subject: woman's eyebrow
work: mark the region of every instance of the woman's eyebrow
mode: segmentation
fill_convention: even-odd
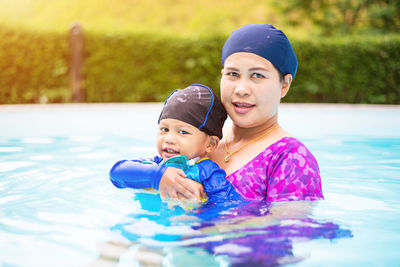
[[[250,68],[249,71],[265,71],[270,72],[270,70],[266,68],[262,67],[257,67],[253,68]]]
[[[225,70],[235,71],[239,71],[239,69],[238,68],[230,67],[226,67]]]
[[[271,70],[267,68],[263,67],[256,67],[248,69],[249,72],[258,71],[264,71],[271,72]],[[239,71],[239,68],[231,67],[227,67],[223,70],[232,71]]]

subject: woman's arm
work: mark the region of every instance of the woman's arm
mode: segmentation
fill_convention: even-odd
[[[159,189],[162,200],[168,196],[175,199],[184,200],[195,200],[200,202],[202,198],[206,197],[203,185],[191,179],[186,178],[185,174],[182,170],[172,167],[168,167],[162,176],[159,185]]]
[[[299,141],[293,138],[289,140],[283,148],[270,162],[267,172],[268,181],[267,182],[267,201],[273,201],[311,200],[319,200],[323,198],[319,168],[317,161],[310,151]]]

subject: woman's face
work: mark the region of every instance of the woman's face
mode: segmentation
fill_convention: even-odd
[[[220,84],[221,92],[221,100],[228,114],[236,126],[245,128],[256,127],[261,125],[266,126],[277,121],[277,113],[280,100],[286,93],[290,87],[291,77],[286,76],[284,82],[280,81],[280,76],[278,71],[271,62],[259,56],[252,53],[241,52],[230,55],[225,62]]]

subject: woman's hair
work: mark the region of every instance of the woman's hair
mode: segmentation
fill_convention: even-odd
[[[283,83],[284,81],[284,77],[285,75],[278,69],[274,66],[275,68],[278,72],[280,82]]]

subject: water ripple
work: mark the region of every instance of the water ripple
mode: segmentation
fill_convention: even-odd
[[[45,137],[25,137],[27,138],[22,138],[22,140],[20,140],[24,143],[37,144],[49,144],[54,142],[54,140],[53,138]]]
[[[15,170],[21,168],[31,166],[36,164],[33,162],[23,161],[19,161],[21,162],[0,162],[0,172],[6,172]]]
[[[16,147],[8,146],[0,146],[0,153],[3,152],[20,152],[24,150],[24,148],[23,147],[15,146]]]

